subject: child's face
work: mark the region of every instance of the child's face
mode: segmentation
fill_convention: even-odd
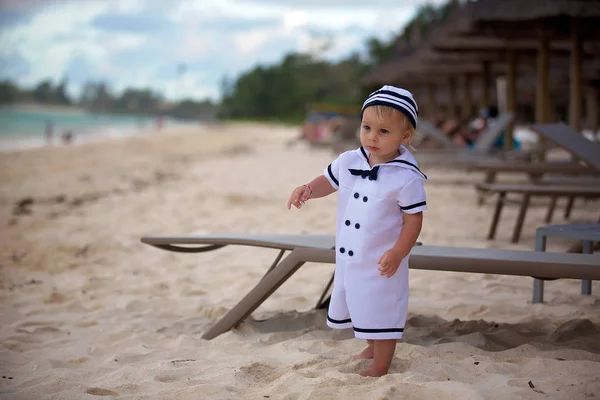
[[[361,126],[360,139],[362,146],[367,149],[377,162],[386,162],[392,160],[398,156],[398,150],[401,145],[408,145],[411,138],[412,132],[408,127],[409,124],[407,118],[401,113],[393,109],[389,109],[378,113],[374,105],[365,109],[363,113],[363,117]]]

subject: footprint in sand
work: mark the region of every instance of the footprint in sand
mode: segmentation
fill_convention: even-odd
[[[176,377],[169,375],[163,374],[165,375],[159,375],[154,378],[155,381],[163,382],[164,383],[168,383],[176,381]]]
[[[291,368],[295,371],[300,375],[306,378],[316,378],[320,376],[320,374],[313,370],[305,370],[311,367],[317,368],[315,367],[320,364],[321,368],[324,364],[322,359],[314,359],[302,363],[294,364]]]
[[[316,372],[312,371],[302,371],[297,373],[303,377],[311,379],[320,377],[320,374]]]
[[[256,382],[263,383],[271,383],[273,382],[283,375],[282,371],[276,368],[266,364],[262,363],[251,363],[251,364],[242,366],[238,374],[239,374]]]
[[[115,397],[119,395],[119,393],[107,389],[99,388],[88,388],[86,391],[87,394],[99,396],[113,396]]]
[[[75,366],[77,366],[81,365],[85,363],[89,360],[87,357],[79,357],[81,358],[76,358],[68,360],[68,364]]]

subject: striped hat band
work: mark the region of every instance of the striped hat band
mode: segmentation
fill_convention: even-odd
[[[388,85],[386,85],[370,94],[365,101],[361,110],[361,116],[362,118],[362,113],[368,106],[381,105],[391,107],[403,113],[409,120],[415,130],[418,122],[418,106],[412,94],[407,90]]]

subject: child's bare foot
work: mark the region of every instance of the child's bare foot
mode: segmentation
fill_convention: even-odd
[[[364,377],[380,377],[387,374],[388,371],[387,368],[378,368],[371,365],[370,367],[360,372],[360,375]]]
[[[365,359],[372,359],[374,356],[374,346],[370,343],[362,352],[354,357],[354,360]]]

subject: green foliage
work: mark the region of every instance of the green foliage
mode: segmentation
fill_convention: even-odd
[[[112,103],[114,102],[114,98],[105,82],[88,82],[83,87],[80,100],[80,104],[92,111],[108,112],[112,107]]]
[[[9,81],[2,81],[0,84],[0,104],[14,103],[19,100],[20,94],[18,87]]]
[[[110,104],[111,111],[122,111],[134,113],[151,113],[158,109],[159,106],[162,101],[162,96],[159,94],[154,92],[150,89],[138,89],[126,88],[119,97],[113,100]]]
[[[296,120],[305,116],[307,103],[314,102],[344,104],[352,104],[359,99],[360,88],[356,83],[364,72],[365,66],[358,56],[351,57],[338,63],[332,63],[316,59],[306,54],[291,53],[286,55],[280,64],[267,67],[258,66],[248,72],[242,74],[223,96],[219,116],[223,118],[262,119],[278,118]]]
[[[0,104],[7,104],[19,102],[33,102],[46,105],[64,105],[77,104],[93,112],[102,113],[148,115],[162,115],[171,116],[182,119],[200,119],[205,120],[214,119],[215,105],[208,100],[202,101],[184,100],[177,103],[169,103],[164,100],[162,95],[150,89],[127,88],[120,94],[113,94],[105,82],[88,82],[83,86],[79,100],[74,102],[68,95],[66,91],[67,81],[63,80],[56,86],[49,80],[45,80],[36,85],[32,91],[21,90],[16,85],[9,81],[0,82]]]
[[[449,17],[454,6],[453,1],[449,1],[437,7],[431,4],[424,4],[419,7],[414,17],[408,22],[404,28],[401,36],[406,42],[410,42],[416,32],[422,39],[428,38],[435,26],[445,22]]]
[[[182,119],[191,119],[210,120],[214,118],[215,108],[212,102],[207,100],[199,102],[188,99],[178,103],[169,111],[169,115]]]

